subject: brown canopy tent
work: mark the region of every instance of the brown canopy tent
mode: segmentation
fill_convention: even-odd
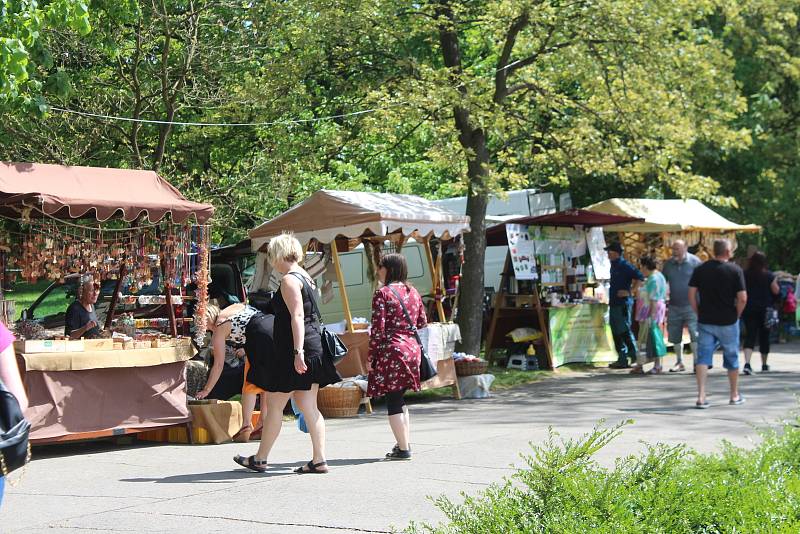
[[[133,221],[143,214],[152,222],[158,222],[169,213],[174,223],[182,223],[194,216],[199,224],[207,222],[214,213],[214,206],[189,201],[174,187],[153,171],[54,165],[31,163],[0,163],[0,215],[19,216],[26,207],[37,208],[47,215],[61,219],[93,218],[99,221],[105,221],[113,217],[129,222]]]
[[[486,231],[487,241],[487,246],[504,246],[508,244],[505,224],[520,224],[530,226],[568,227],[581,226],[585,228],[641,222],[642,218],[620,215],[615,215],[581,209],[574,209],[538,216],[522,217],[508,220],[491,227]]]
[[[110,340],[26,340],[15,344],[30,402],[26,417],[32,423],[31,442],[39,443],[86,439],[139,432],[148,429],[188,424],[191,419],[186,403],[186,362],[194,352],[186,339],[173,339],[174,343],[163,345],[149,341],[130,350],[114,350],[115,344]],[[172,223],[183,224],[194,218],[198,224],[206,224],[215,211],[213,205],[188,201],[181,193],[155,172],[147,171],[24,163],[0,163],[0,216],[36,225],[53,223],[42,218],[56,219],[71,227],[87,228],[67,221],[85,219],[100,221],[115,219],[132,222],[143,218],[155,224],[169,215]],[[110,326],[125,270],[125,253],[117,261],[119,269],[105,327]],[[176,338],[176,324],[170,282],[165,282],[165,296],[172,338]]]

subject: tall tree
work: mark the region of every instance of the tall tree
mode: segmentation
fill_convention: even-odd
[[[374,121],[376,127],[427,120],[436,130],[439,142],[428,153],[456,169],[468,196],[467,212],[471,219],[471,232],[467,238],[460,318],[464,349],[477,354],[480,346],[487,197],[492,190],[536,181],[564,186],[574,179],[593,180],[608,177],[630,184],[647,180],[658,183],[680,195],[709,198],[718,194],[716,181],[692,172],[692,146],[707,138],[721,147],[743,147],[748,141],[746,133],[727,126],[745,107],[730,74],[734,63],[704,22],[717,8],[714,1],[540,0],[479,2],[440,0],[412,5],[386,2],[380,12],[392,14],[383,20],[383,32],[406,42],[425,43],[427,48],[405,46],[415,53],[402,58],[405,74],[388,80],[373,97],[389,109]],[[406,30],[400,34],[391,30],[398,25]]]

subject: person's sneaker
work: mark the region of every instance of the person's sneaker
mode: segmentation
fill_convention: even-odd
[[[396,446],[392,451],[386,454],[386,458],[390,460],[411,460],[412,456],[410,450],[403,450]]]
[[[677,363],[676,365],[672,367],[669,371],[671,373],[684,372],[686,369],[684,364],[682,363]]]
[[[617,361],[617,362],[610,363],[609,368],[614,369],[627,369],[631,367],[626,361]]]
[[[770,370],[770,366],[766,364],[763,364],[761,370],[763,372],[769,372]]]
[[[752,369],[751,364],[747,363],[745,363],[743,370],[743,374],[748,376],[752,374]]]
[[[733,400],[730,400],[729,403],[731,405],[741,405],[745,403],[745,398],[740,394],[739,394],[737,399]]]

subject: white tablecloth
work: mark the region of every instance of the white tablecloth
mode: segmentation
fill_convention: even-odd
[[[453,323],[429,323],[426,328],[420,330],[419,333],[427,354],[432,361],[436,361],[451,358],[454,350],[455,343],[461,340],[461,336],[459,326]]]

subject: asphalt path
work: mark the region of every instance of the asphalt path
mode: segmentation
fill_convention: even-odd
[[[256,443],[201,446],[98,442],[35,448],[35,457],[17,488],[8,487],[0,514],[1,533],[149,532],[226,533],[388,532],[406,527],[410,521],[436,522],[444,518],[430,497],[473,494],[513,473],[514,467],[524,465],[519,455],[547,438],[549,428],[565,437],[580,436],[599,424],[606,426],[633,419],[620,436],[597,455],[599,462],[610,465],[615,459],[640,452],[647,443],[685,444],[701,452],[713,452],[724,439],[746,448],[758,440],[758,429],[779,423],[796,409],[800,372],[800,345],[779,345],[770,360],[774,371],[741,378],[744,406],[729,406],[726,374],[718,366],[710,372],[711,409],[695,410],[695,377],[689,373],[634,377],[623,371],[566,372],[544,381],[503,392],[484,400],[440,400],[412,405],[412,462],[392,462],[381,459],[394,443],[384,413],[327,421],[329,475],[297,475],[291,471],[310,458],[310,441],[287,421],[270,459],[268,474],[249,473],[231,462],[235,453],[254,454]]]

